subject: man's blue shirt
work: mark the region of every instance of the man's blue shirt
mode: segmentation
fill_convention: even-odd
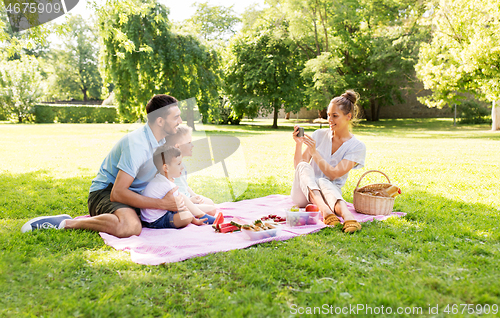
[[[129,189],[137,193],[141,194],[147,185],[154,177],[157,171],[152,159],[154,151],[160,146],[164,144],[166,140],[162,139],[158,143],[147,122],[144,126],[124,136],[111,150],[102,163],[97,175],[93,180],[90,188],[90,192],[105,189],[110,183],[114,184],[119,170],[123,171],[134,178],[134,179]]]

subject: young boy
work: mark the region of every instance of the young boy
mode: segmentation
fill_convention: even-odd
[[[183,169],[181,152],[178,148],[161,145],[154,153],[153,158],[153,162],[158,171],[156,175],[146,187],[143,193],[144,196],[155,198],[160,198],[164,197],[166,193],[176,186],[173,181],[181,175]],[[144,227],[153,228],[181,228],[187,226],[190,222],[197,225],[208,224],[213,224],[215,217],[208,215],[199,209],[189,200],[185,199],[186,210],[176,212],[154,209],[141,209],[141,219]],[[173,194],[176,197],[182,196],[177,191]]]
[[[184,170],[179,178],[175,178],[174,182],[179,188],[179,192],[187,197],[190,201],[196,205],[199,209],[208,214],[214,216],[216,212],[215,204],[212,200],[201,195],[196,194],[189,186],[187,182],[187,172],[184,166]],[[172,146],[179,148],[183,157],[191,157],[193,148],[192,139],[192,128],[188,126],[178,126],[176,134],[169,136],[168,140],[166,140],[166,145]]]

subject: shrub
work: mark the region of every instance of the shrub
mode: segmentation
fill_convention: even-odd
[[[491,124],[491,117],[489,117],[490,111],[485,107],[475,101],[464,101],[461,105],[456,106],[459,114],[459,124],[481,124],[486,123]]]
[[[109,106],[72,105],[55,105],[39,104],[35,106],[35,122],[40,123],[52,123],[56,122],[63,123],[94,123],[117,122],[117,112],[115,107]]]
[[[33,107],[41,98],[44,91],[44,87],[39,63],[37,59],[31,56],[22,56],[21,59],[8,61],[4,60],[0,60],[0,105],[4,110],[5,117],[11,117],[16,116],[21,124],[24,120],[31,121],[33,116]]]
[[[7,118],[5,114],[3,109],[0,107],[0,121],[8,120],[7,119]]]
[[[229,124],[238,125],[241,119],[239,117],[234,111],[232,106],[229,100],[225,98],[220,98],[218,104],[209,108],[208,112],[207,117],[203,116],[203,122],[206,123],[208,122],[216,124]]]

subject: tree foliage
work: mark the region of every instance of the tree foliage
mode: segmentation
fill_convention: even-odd
[[[333,2],[325,0],[270,0],[271,8],[268,15],[279,17],[288,25],[288,35],[308,58],[303,75],[308,84],[307,94],[312,108],[325,108],[329,99],[342,93],[347,89],[353,89],[359,92],[361,96],[360,104],[370,109],[368,117],[373,120],[378,120],[379,110],[382,105],[391,104],[401,98],[400,85],[411,76],[417,55],[417,49],[419,42],[425,35],[416,23],[423,11],[422,5],[408,0],[341,0]]]
[[[236,27],[240,20],[232,8],[232,6],[228,7],[211,5],[207,2],[195,3],[191,6],[196,7],[196,13],[190,18],[180,23],[174,23],[174,32],[193,36],[199,39],[203,45],[216,52],[218,57],[222,56],[230,38],[236,33]],[[232,105],[219,84],[217,86],[219,97],[217,101],[214,99],[207,109],[203,117],[203,122],[209,122],[217,124],[238,124],[240,120],[232,109]],[[218,61],[218,68],[215,73],[222,74],[223,69],[222,61]]]
[[[268,29],[262,29],[235,39],[229,48],[230,57],[226,66],[225,78],[227,90],[234,110],[239,117],[246,115],[252,117],[256,116],[259,111],[274,113],[273,128],[277,128],[277,118],[279,110],[284,107],[285,111],[298,111],[303,105],[302,80],[300,74],[303,67],[303,62],[291,41],[278,37]]]
[[[200,112],[205,116],[208,110],[209,105],[217,101],[220,78],[217,73],[218,65],[218,57],[216,53],[206,48],[193,36],[176,34],[171,31],[171,25],[167,18],[168,14],[167,8],[153,0],[144,1],[132,0],[121,1],[115,0],[108,0],[103,6],[97,8],[99,29],[102,39],[101,53],[100,58],[105,82],[114,84],[120,115],[129,121],[144,116],[145,104],[154,94],[165,93],[172,95],[181,100],[193,97],[197,100]]]
[[[0,61],[0,105],[4,110],[7,113],[16,115],[20,123],[30,115],[34,106],[40,99],[43,95],[44,89],[40,72],[39,64],[36,58],[29,56],[23,56],[22,58],[10,61]]]
[[[101,98],[102,82],[98,67],[98,60],[99,48],[97,31],[79,15],[68,17],[65,24],[68,30],[64,36],[62,50],[51,50],[51,63],[53,67],[52,90],[54,94],[59,97],[82,99],[86,102],[88,98],[95,99]]]
[[[466,97],[466,93],[471,93],[491,102],[500,100],[500,6],[497,0],[487,0],[479,2],[460,0],[442,0],[429,7],[429,12],[434,12],[429,19],[433,28],[432,39],[431,43],[423,43],[420,50],[418,63],[415,67],[419,78],[423,81],[425,88],[433,90],[431,96],[420,99],[429,106],[440,107],[447,105],[460,104]],[[497,116],[493,107],[493,117]]]
[[[0,52],[10,58],[15,57],[20,59],[20,54],[27,50],[36,50],[37,47],[48,47],[48,36],[51,34],[60,34],[64,33],[64,29],[52,23],[48,23],[34,27],[22,32],[13,32],[7,17],[4,5],[0,5]]]
[[[197,30],[203,39],[207,41],[216,40],[226,40],[236,33],[235,27],[241,20],[236,15],[232,7],[216,6],[209,5],[208,1],[194,4],[192,5],[197,8],[195,13],[187,22],[191,23],[197,27]]]

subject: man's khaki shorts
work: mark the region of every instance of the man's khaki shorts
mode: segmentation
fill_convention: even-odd
[[[89,193],[88,202],[88,208],[90,216],[95,216],[103,214],[112,214],[117,210],[121,208],[130,208],[136,210],[137,215],[140,215],[140,209],[132,207],[128,205],[118,202],[114,202],[110,201],[110,196],[113,185],[111,182],[105,189],[94,191]]]

